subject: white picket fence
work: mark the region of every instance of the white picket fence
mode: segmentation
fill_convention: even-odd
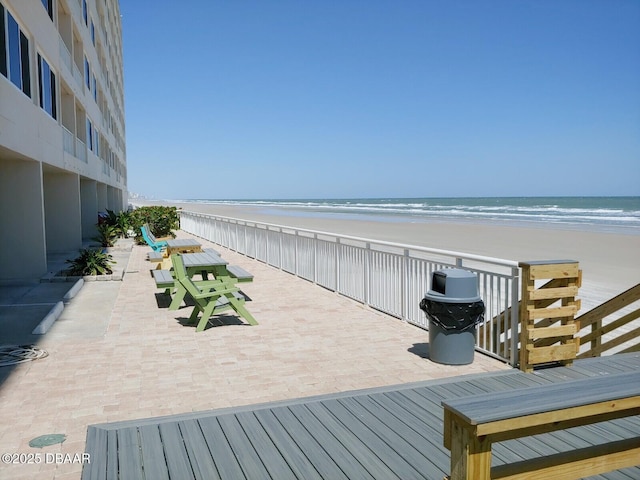
[[[476,349],[514,365],[518,363],[517,352],[519,325],[517,308],[510,310],[510,305],[517,305],[520,287],[518,263],[514,261],[463,253],[381,241],[187,211],[180,211],[180,224],[182,230],[292,274],[422,328],[428,329],[428,321],[418,305],[430,286],[432,273],[437,270],[454,267],[462,268],[477,273],[480,293],[486,308],[484,324],[479,326],[476,342]],[[517,332],[513,336],[501,332]]]

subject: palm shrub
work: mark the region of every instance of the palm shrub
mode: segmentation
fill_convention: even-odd
[[[122,211],[117,215],[116,220],[116,227],[119,234],[121,238],[128,238],[128,233],[132,226],[131,212],[126,211]]]
[[[119,235],[116,227],[112,226],[107,223],[97,224],[98,235],[92,239],[98,242],[104,247],[113,247]]]
[[[82,249],[79,256],[72,260],[66,260],[66,262],[72,265],[65,271],[68,275],[76,276],[95,275],[105,275],[113,273],[111,266],[116,263],[110,254],[105,253],[99,249],[89,249]]]
[[[106,209],[106,215],[103,215],[102,220],[102,222],[112,226],[117,226],[118,220],[118,214],[117,214],[112,210]]]
[[[116,233],[118,237],[122,238],[126,238],[128,236],[128,232],[132,226],[132,217],[131,212],[126,211],[122,211],[119,213],[115,213],[114,211],[107,209],[106,214],[102,217],[102,221],[98,223],[100,225],[105,224],[114,227]]]

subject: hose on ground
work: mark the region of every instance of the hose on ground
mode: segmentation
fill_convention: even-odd
[[[0,367],[13,365],[48,357],[48,352],[33,345],[4,345],[0,347]]]

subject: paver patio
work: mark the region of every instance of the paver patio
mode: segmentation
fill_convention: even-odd
[[[250,299],[246,305],[260,325],[250,326],[231,315],[224,316],[203,332],[195,333],[195,326],[186,325],[191,308],[171,312],[149,273],[152,266],[145,258],[150,247],[136,246],[132,251],[123,281],[87,283],[38,345],[48,351],[48,358],[18,365],[0,388],[0,453],[41,454],[42,463],[31,465],[0,465],[0,478],[79,479],[82,464],[49,462],[55,453],[83,454],[87,425],[244,405],[505,369],[510,368],[501,362],[477,353],[473,364],[462,366],[443,366],[428,360],[427,332],[296,277],[215,245],[225,259],[255,274],[253,282],[241,286]],[[67,436],[66,442],[36,450],[27,443],[39,435],[61,433]],[[205,248],[215,246],[199,238]],[[181,231],[177,238],[189,238]]]

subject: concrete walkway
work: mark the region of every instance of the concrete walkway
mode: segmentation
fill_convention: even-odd
[[[19,462],[33,460],[35,464],[6,465],[0,462],[0,478],[23,479],[79,479],[88,425],[228,407],[506,369],[504,364],[476,352],[474,364],[463,366],[446,366],[429,361],[426,332],[279,270],[199,239],[204,246],[216,248],[230,264],[240,266],[254,274],[254,281],[241,287],[251,300],[246,306],[260,324],[251,327],[231,315],[212,319],[212,326],[197,334],[194,327],[186,324],[191,308],[168,312],[166,299],[155,287],[146,255],[150,248],[134,246],[122,281],[86,283],[46,334],[41,336],[38,346],[49,352],[49,357],[19,365],[13,368],[0,387],[0,453],[27,454],[13,459]],[[39,449],[29,447],[29,440],[44,434],[66,434],[66,442]],[[178,238],[188,237],[179,231]]]

